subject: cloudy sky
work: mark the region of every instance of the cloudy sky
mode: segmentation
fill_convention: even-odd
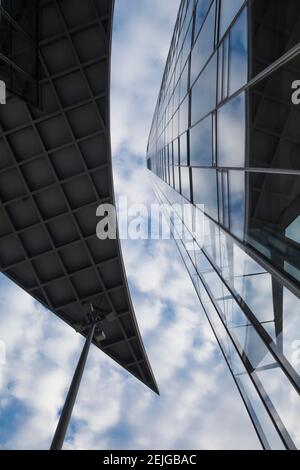
[[[147,351],[162,394],[159,398],[92,346],[90,355],[65,445],[66,449],[258,449],[259,444],[232,380],[208,326],[187,274],[172,241],[135,242],[125,241],[122,245],[137,317]],[[6,364],[0,364],[0,449],[48,449],[56,426],[59,408],[62,404],[82,345],[82,339],[52,314],[46,311],[28,296],[2,277],[0,281],[0,349],[6,346]],[[145,167],[145,152],[148,134],[180,0],[116,0],[112,72],[112,139],[114,158],[115,185],[118,194],[127,195],[132,202],[150,203],[154,198]]]

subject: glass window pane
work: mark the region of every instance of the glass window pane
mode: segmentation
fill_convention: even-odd
[[[288,273],[298,281],[300,280],[300,250],[299,235],[298,240],[293,240],[286,235],[289,228],[300,215],[299,195],[300,187],[300,175],[251,173],[247,177],[247,186],[246,191],[249,198],[248,204],[247,231],[246,236],[248,242],[269,259],[269,261],[282,271],[286,271],[286,263],[293,267],[293,270],[289,269]]]
[[[179,110],[177,110],[173,117],[173,136],[174,138],[178,137],[179,133]]]
[[[178,143],[178,139],[176,139],[173,143],[173,162],[174,166],[179,165],[179,154]]]
[[[170,165],[174,165],[173,150],[173,143],[170,143],[169,146],[169,161]]]
[[[217,177],[216,170],[211,169],[193,168],[192,170],[193,192],[193,200],[195,204],[203,204],[205,212],[216,220],[217,220],[218,216],[217,188]]]
[[[247,83],[248,75],[248,56],[247,13],[247,9],[244,9],[243,13],[239,17],[232,29],[230,35],[230,47],[229,90],[229,95],[231,95]]]
[[[180,171],[181,171],[181,194],[189,200],[191,199],[191,193],[190,174],[190,169],[187,167],[181,167]]]
[[[184,98],[189,88],[189,60],[186,64],[181,76],[180,81],[180,92],[181,100]]]
[[[228,172],[224,171],[222,176],[223,176],[222,188],[223,194],[223,207],[224,211],[223,216],[223,223],[225,227],[229,228],[229,187]]]
[[[198,124],[190,130],[190,166],[212,166],[212,116],[210,115]]]
[[[245,118],[245,95],[242,93],[224,105],[218,112],[218,127],[217,131],[218,145],[218,165],[222,167],[245,167],[245,141],[246,137]]]
[[[218,104],[223,98],[223,46],[220,46],[218,50]]]
[[[229,202],[230,224],[230,232],[237,236],[240,240],[244,240],[245,218],[245,176],[244,172],[238,171],[229,171]]]
[[[268,273],[266,274],[251,275],[243,277],[237,277],[233,279],[233,284],[235,289],[245,303],[245,304],[249,306],[256,317],[261,322],[272,322],[274,318],[273,306],[272,287],[271,283],[272,279]]]
[[[220,21],[220,39],[221,39],[234,19],[239,10],[242,6],[245,0],[221,0]]]
[[[294,442],[296,447],[299,448],[300,444],[299,421],[296,417],[300,415],[300,402],[299,395],[292,386],[283,372],[280,368],[267,369],[260,370],[256,372],[268,396],[271,401],[291,438]]]
[[[187,95],[185,99],[181,105],[180,107],[179,132],[180,135],[188,129],[189,125],[189,95]]]
[[[174,111],[175,110],[177,110],[179,106],[180,102],[180,82],[178,82],[174,91],[173,100]]]
[[[192,36],[193,28],[193,22],[191,22],[189,27],[188,32],[185,38],[183,46],[181,53],[181,58],[179,62],[183,67],[191,51]]]
[[[240,374],[236,377],[238,383],[241,388],[244,397],[247,403],[251,404],[250,410],[250,414],[254,422],[258,422],[263,432],[261,436],[263,439],[272,450],[285,450],[285,447],[274,426],[272,421],[251,380],[249,374]]]
[[[183,32],[185,32],[186,31],[188,26],[190,23],[192,16],[194,5],[194,0],[186,0],[186,9],[183,13],[183,17],[182,18],[184,21],[183,27]]]
[[[209,57],[212,53],[214,49],[215,18],[215,1],[211,8],[203,26],[197,39],[192,52],[191,63],[191,83],[193,83],[201,71]]]
[[[209,7],[212,1],[213,0],[198,0],[195,16],[195,35],[194,37],[196,38],[203,23],[203,21],[207,13]]]
[[[300,11],[300,2],[296,0],[253,0],[251,7],[252,16],[251,20],[252,24],[252,30],[256,32],[252,36],[252,75],[255,76],[275,61],[300,41],[300,29],[299,25]]]
[[[180,165],[183,166],[187,166],[188,164],[188,134],[186,133],[182,135],[180,139]]]
[[[300,160],[299,156],[300,146],[300,111],[299,106],[295,105],[292,100],[293,91],[292,86],[294,81],[299,80],[300,76],[300,63],[299,56],[293,59],[261,81],[250,90],[249,95],[250,120],[249,139],[250,145],[249,166],[259,168],[268,168],[300,170]]]
[[[169,171],[170,177],[170,186],[174,188],[174,167],[170,165]]]
[[[180,168],[179,166],[175,166],[174,169],[174,189],[178,192],[180,192]]]
[[[286,237],[292,240],[293,240],[299,244],[300,244],[300,215],[298,215],[295,219],[287,228],[285,232]]]
[[[211,322],[221,344],[223,351],[226,356],[231,369],[235,375],[239,385],[249,407],[249,411],[254,420],[259,422],[259,427],[262,427],[264,436],[272,446],[272,448],[281,449],[282,445],[274,429],[274,427],[266,410],[262,404],[261,400],[248,375],[240,359],[236,350],[233,346],[227,332],[206,292],[200,282],[200,293],[205,310]]]
[[[217,53],[214,56],[205,68],[192,89],[192,125],[198,121],[207,114],[215,108],[216,104],[216,93],[217,71]]]
[[[222,99],[224,100],[228,97],[229,89],[229,82],[228,71],[229,65],[228,67],[229,61],[229,37],[227,36],[223,44],[223,53],[222,74],[223,78],[222,85],[222,95],[223,93]]]
[[[224,240],[224,250],[227,250],[226,255],[229,268],[229,271],[233,277],[243,276],[247,276],[253,274],[257,274],[265,272],[263,268],[239,247],[236,243],[230,242],[230,238],[226,234],[226,240]],[[226,277],[226,273],[223,271],[222,273],[224,277]]]

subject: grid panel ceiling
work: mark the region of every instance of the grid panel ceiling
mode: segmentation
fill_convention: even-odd
[[[71,326],[84,323],[91,303],[110,315],[103,325],[107,340],[95,344],[117,362],[156,392],[157,388],[142,342],[129,295],[119,244],[116,240],[99,241],[95,234],[97,222],[96,209],[102,201],[114,203],[109,132],[108,126],[110,49],[113,2],[109,0],[42,0],[40,4],[40,86],[42,109],[35,108],[15,96],[9,96],[6,105],[0,107],[0,255],[1,271]]]

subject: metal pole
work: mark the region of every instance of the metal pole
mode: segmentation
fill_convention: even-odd
[[[56,430],[50,449],[51,450],[61,450],[64,442],[65,437],[68,427],[79,388],[83,374],[91,343],[93,338],[96,325],[94,322],[90,327],[90,329],[87,337],[77,366],[67,395],[66,399]]]

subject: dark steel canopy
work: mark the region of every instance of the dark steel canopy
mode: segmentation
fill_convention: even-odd
[[[45,0],[40,2],[40,38],[39,42],[41,107],[36,107],[13,94],[8,96],[7,104],[0,107],[0,260],[2,272],[72,327],[85,324],[91,303],[108,316],[103,323],[106,340],[93,340],[95,345],[154,391],[158,390],[140,335],[130,297],[118,240],[100,241],[96,236],[96,209],[102,202],[114,203],[109,122],[110,59],[113,7],[114,2],[109,0]],[[81,332],[86,337],[86,329]]]

